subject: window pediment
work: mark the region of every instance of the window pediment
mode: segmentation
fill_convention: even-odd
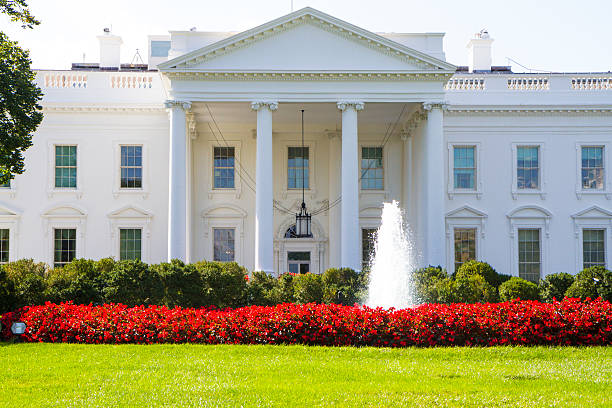
[[[216,206],[210,207],[206,209],[201,212],[201,217],[206,218],[246,218],[247,212],[237,206],[230,204],[221,204]]]
[[[42,217],[47,218],[84,218],[87,214],[85,210],[81,208],[71,204],[62,204],[51,207],[42,213]]]
[[[612,219],[612,212],[597,206],[592,206],[588,208],[577,213],[572,215],[572,218],[577,219]]]
[[[487,218],[487,215],[485,213],[474,208],[466,205],[454,210],[447,213],[446,217],[449,218]]]
[[[508,213],[507,217],[511,219],[516,218],[532,218],[547,219],[552,217],[552,213],[548,210],[542,207],[538,206],[522,206],[515,209]]]
[[[108,218],[152,218],[153,214],[145,210],[135,206],[128,205],[120,208],[108,214]]]

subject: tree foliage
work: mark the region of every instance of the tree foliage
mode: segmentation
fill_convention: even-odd
[[[38,25],[41,23],[35,19],[28,9],[28,7],[25,0],[0,0],[0,13],[8,15],[11,21],[17,22],[21,22],[23,28],[33,28],[34,25]]]

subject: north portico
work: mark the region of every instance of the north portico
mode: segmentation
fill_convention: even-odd
[[[283,273],[288,253],[280,250],[295,243],[282,241],[278,228],[287,223],[296,207],[296,192],[274,173],[286,165],[286,147],[298,145],[299,109],[306,110],[306,138],[310,147],[307,199],[309,209],[320,209],[314,217],[316,226],[309,250],[321,268],[345,266],[361,270],[362,226],[376,227],[376,209],[381,207],[383,201],[398,200],[410,216],[420,219],[415,225],[423,239],[422,261],[429,264],[445,264],[444,213],[444,143],[443,128],[445,85],[456,69],[453,65],[310,8],[305,8],[263,25],[158,64],[169,96],[166,105],[170,119],[168,257],[193,261],[201,256],[193,241],[199,241],[196,216],[199,208],[232,203],[242,209],[244,218],[252,223],[242,222],[237,239],[242,239],[240,261],[255,270]],[[219,146],[235,146],[237,184],[230,188],[201,190],[199,168],[209,141]],[[363,146],[380,146],[385,143],[385,175],[380,189],[362,186]],[[248,247],[253,247],[252,259],[247,259]]]

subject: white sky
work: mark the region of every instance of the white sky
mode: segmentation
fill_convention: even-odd
[[[493,65],[508,65],[507,56],[530,68],[566,72],[612,71],[612,0],[374,0],[370,1],[354,0],[294,0],[294,9],[310,6],[365,29],[376,32],[445,32],[445,50],[448,61],[458,65],[467,65],[466,44],[473,34],[483,28],[487,28],[493,39]],[[87,62],[98,62],[98,44],[96,36],[101,34],[104,27],[112,26],[113,33],[123,37],[122,62],[130,62],[137,47],[146,60],[146,36],[150,34],[166,34],[168,30],[185,30],[195,26],[200,31],[241,31],[261,24],[290,12],[291,0],[34,0],[29,0],[30,11],[43,23],[32,30],[22,30],[20,25],[0,16],[0,29],[26,48],[30,49],[34,68],[68,69],[71,62],[82,62],[84,52]],[[524,70],[512,63],[515,72]]]

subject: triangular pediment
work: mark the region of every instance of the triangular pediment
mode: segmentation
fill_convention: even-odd
[[[585,219],[589,218],[593,219],[594,218],[612,218],[612,211],[609,211],[597,206],[592,206],[588,208],[577,213],[571,216],[576,219],[576,218],[580,219],[581,218]]]
[[[0,217],[7,218],[14,218],[19,216],[20,214],[19,212],[8,207],[2,204],[0,204]]]
[[[454,210],[447,213],[446,217],[449,218],[486,218],[487,216],[485,213],[476,209],[466,205]]]
[[[453,73],[456,68],[451,64],[335,18],[312,8],[304,8],[263,25],[228,38],[160,64],[158,68],[163,72],[276,72],[280,73],[309,72],[376,72],[380,73],[409,72]]]
[[[128,205],[114,211],[107,215],[110,218],[152,218],[153,214],[143,209],[139,208],[135,206]]]
[[[246,211],[239,207],[232,204],[226,204],[220,204],[206,209],[200,214],[204,218],[245,218],[247,215]]]

